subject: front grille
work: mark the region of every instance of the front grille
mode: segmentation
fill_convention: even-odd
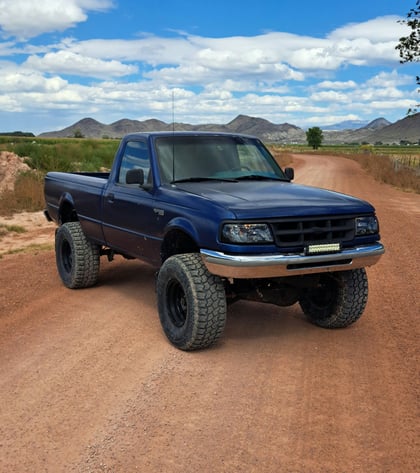
[[[308,245],[315,244],[341,243],[353,240],[355,235],[355,226],[354,217],[332,216],[328,217],[299,218],[286,219],[270,222],[274,236],[276,245],[281,248],[299,247],[303,249]]]

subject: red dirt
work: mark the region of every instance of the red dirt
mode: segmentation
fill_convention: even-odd
[[[187,354],[171,347],[162,333],[157,315],[153,269],[139,262],[118,259],[112,263],[103,260],[99,284],[91,289],[72,291],[62,286],[56,273],[53,250],[4,255],[0,261],[0,472],[156,472],[361,473],[413,473],[419,471],[419,279],[420,195],[406,194],[374,181],[353,161],[342,158],[315,156],[295,156],[296,182],[319,185],[365,198],[377,207],[386,253],[378,264],[368,270],[370,294],[367,310],[358,323],[344,330],[323,330],[306,322],[298,306],[287,308],[244,302],[230,306],[224,338],[212,349]],[[53,240],[53,226],[46,230]]]

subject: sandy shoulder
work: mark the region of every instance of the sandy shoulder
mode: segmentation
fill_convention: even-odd
[[[4,255],[9,253],[27,249],[31,247],[37,248],[49,245],[53,245],[54,239],[55,224],[47,221],[42,211],[37,212],[24,212],[8,216],[0,216],[0,227],[17,227],[25,231],[9,231],[3,236],[0,235],[0,255]]]

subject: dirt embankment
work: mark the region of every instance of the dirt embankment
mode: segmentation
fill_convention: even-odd
[[[4,191],[8,190],[13,191],[16,178],[19,173],[25,171],[29,171],[30,167],[24,162],[25,158],[20,157],[12,152],[4,151],[0,151],[0,194]]]
[[[118,259],[112,263],[103,260],[99,284],[88,290],[71,291],[63,287],[56,274],[53,250],[2,256],[0,260],[0,472],[154,472],[357,473],[417,473],[419,453],[419,271],[420,197],[376,183],[351,160],[319,156],[295,156],[296,181],[349,193],[371,201],[377,209],[386,253],[378,264],[368,270],[370,294],[366,313],[355,325],[344,330],[326,331],[306,322],[298,306],[286,308],[243,302],[230,306],[225,336],[213,349],[191,353],[180,352],[169,345],[161,330],[157,314],[153,270],[140,262]],[[46,229],[52,241],[54,228]]]
[[[0,252],[0,256],[14,251],[18,251],[30,246],[38,248],[45,245],[53,243],[51,237],[53,229],[53,225],[46,220],[42,212],[23,212],[18,214],[6,216],[0,216]],[[30,171],[30,167],[24,162],[26,158],[20,157],[12,152],[4,151],[0,151],[0,195],[6,191],[13,191],[17,177],[21,172]]]

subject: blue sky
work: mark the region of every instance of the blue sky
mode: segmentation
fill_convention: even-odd
[[[61,129],[87,116],[108,124],[123,118],[142,120],[155,118],[171,123],[173,107],[176,121],[190,123],[227,123],[240,114],[260,117],[276,123],[291,123],[301,127],[330,125],[345,120],[371,120],[382,116],[393,122],[404,117],[408,108],[420,101],[414,76],[419,74],[419,64],[400,64],[396,46],[400,37],[410,32],[407,27],[398,23],[415,4],[415,0],[288,1],[274,0],[216,0],[206,3],[193,1],[159,0],[152,2],[124,0],[36,0],[0,0],[0,131],[31,131],[35,134]]]

